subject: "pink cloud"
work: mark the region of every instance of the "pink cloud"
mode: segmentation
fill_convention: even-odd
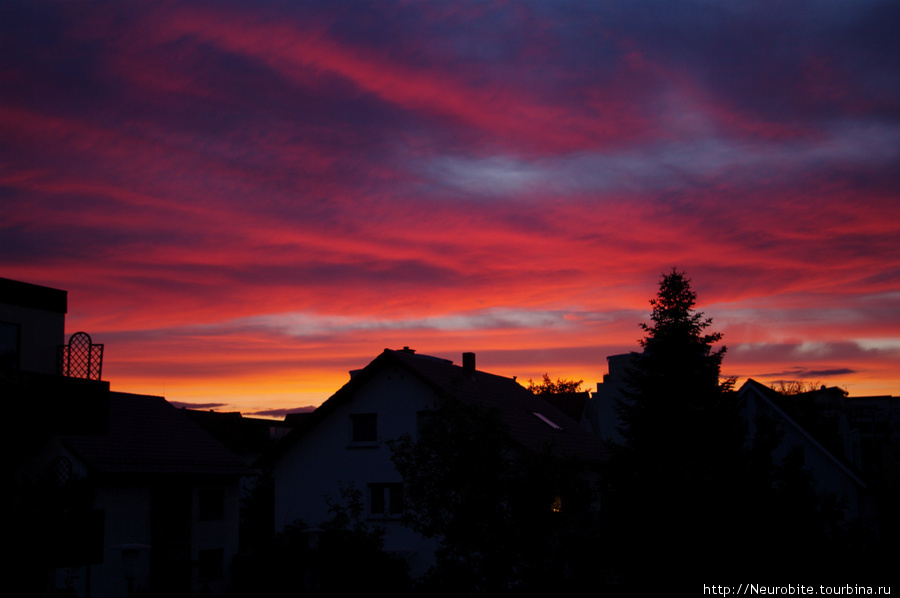
[[[580,37],[526,8],[431,6],[414,13],[428,25],[355,36],[344,30],[346,15],[299,16],[216,5],[86,11],[67,15],[43,49],[19,48],[24,57],[0,74],[12,92],[0,99],[0,132],[3,136],[2,275],[69,290],[69,332],[85,328],[108,347],[108,375],[118,389],[170,394],[175,400],[285,409],[322,400],[384,348],[408,346],[454,359],[463,351],[478,351],[480,367],[525,379],[543,374],[583,379],[589,388],[605,374],[605,355],[635,349],[660,274],[676,265],[692,276],[704,310],[727,335],[726,374],[762,376],[779,372],[836,372],[860,388],[896,389],[900,207],[895,196],[896,128],[881,117],[891,101],[853,102],[856,79],[835,57],[808,52],[789,65],[805,64],[797,94],[816,103],[815,116],[799,118],[768,78],[758,79],[758,96],[744,97],[715,77],[732,66],[748,78],[759,65],[705,54],[706,46],[688,47],[707,61],[700,64],[636,26]],[[492,25],[497,18],[511,37],[480,46],[467,28]],[[53,54],[68,56],[73,75],[47,67]]]
[[[142,28],[136,32],[139,42],[149,49],[188,41],[194,48],[201,43],[211,43],[232,54],[259,61],[294,83],[305,86],[334,85],[337,78],[351,83],[358,94],[371,94],[401,108],[447,118],[496,136],[502,141],[520,147],[524,144],[533,150],[540,148],[583,148],[614,139],[633,138],[647,127],[645,118],[634,113],[626,101],[612,90],[593,98],[590,113],[540,102],[512,86],[487,87],[472,81],[475,77],[453,72],[437,72],[406,65],[376,48],[347,46],[330,39],[321,23],[262,19],[218,9],[194,9],[160,13],[152,28]],[[115,71],[143,86],[154,84],[166,76],[148,74],[136,64],[116,62]],[[154,91],[169,89],[197,90],[197,82],[181,74],[153,87]],[[596,113],[603,113],[604,119],[596,119]],[[203,96],[209,92],[189,91]]]

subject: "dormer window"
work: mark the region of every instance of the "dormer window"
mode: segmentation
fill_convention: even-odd
[[[373,444],[377,443],[377,414],[373,413],[355,414],[350,415],[351,431],[351,443],[356,444]]]

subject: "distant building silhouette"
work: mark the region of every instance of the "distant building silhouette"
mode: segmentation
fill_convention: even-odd
[[[777,418],[785,435],[779,450],[782,455],[792,448],[801,450],[805,465],[815,478],[819,489],[843,498],[848,519],[859,518],[875,537],[883,540],[900,538],[897,515],[900,498],[900,397],[886,396],[850,397],[846,391],[836,387],[827,387],[791,395],[783,395],[753,380],[748,380],[738,392],[737,397],[746,421],[751,425],[761,416]]]
[[[59,368],[58,349],[63,343],[66,308],[66,292],[0,278],[0,352],[4,355],[0,375],[4,486],[2,509],[4,545],[16,547],[3,556],[3,576],[8,589],[18,584],[22,595],[44,596],[67,588],[81,596],[126,596],[127,592],[171,596],[215,595],[224,593],[231,559],[238,549],[238,515],[241,477],[254,472],[235,455],[163,398],[110,391],[108,382],[101,381],[101,354],[88,335],[80,332],[64,352],[69,367]]]
[[[577,422],[586,430],[593,433],[598,433],[597,426],[598,419],[594,409],[595,405],[591,400],[591,395],[589,391],[580,391],[582,392],[538,394],[538,396],[554,405],[558,409],[565,413],[568,417]]]
[[[774,463],[782,463],[789,455],[802,457],[802,467],[812,474],[816,491],[828,493],[839,498],[844,506],[844,519],[863,522],[873,529],[877,528],[876,513],[870,485],[865,479],[857,464],[852,463],[852,451],[835,450],[835,446],[828,447],[821,434],[815,435],[809,431],[812,421],[804,426],[784,408],[785,403],[790,399],[751,379],[745,382],[737,392],[735,399],[738,403],[742,417],[746,424],[749,439],[755,438],[763,420],[773,422],[781,434],[781,438],[773,453]]]
[[[838,497],[845,507],[845,520],[859,522],[869,530],[873,537],[898,537],[897,506],[900,502],[900,397],[850,397],[839,388],[824,388],[791,396],[785,396],[754,380],[748,380],[732,396],[739,409],[747,429],[749,443],[755,434],[761,418],[773,419],[783,436],[774,454],[777,463],[790,453],[803,456],[803,468],[812,475],[817,490]],[[632,353],[608,356],[609,371],[591,398],[598,416],[597,429],[602,439],[621,444],[624,440],[619,430],[620,422],[616,404],[625,399],[626,373],[632,362]]]
[[[57,347],[64,343],[65,319],[67,311],[67,292],[65,291],[4,278],[0,278],[0,355],[1,363],[7,368],[51,375],[57,373]]]
[[[244,416],[239,412],[219,412],[208,410],[182,409],[183,413],[230,450],[246,464],[251,465],[285,436],[301,421],[303,417],[287,418],[282,421]],[[305,413],[297,415],[309,415]]]
[[[618,402],[625,399],[624,391],[626,387],[626,372],[632,363],[632,355],[628,353],[609,356],[607,357],[608,367],[608,374],[604,375],[603,381],[597,384],[597,388],[591,399],[596,420],[594,428],[603,439],[621,444],[623,439],[619,429],[620,422],[617,407]]]

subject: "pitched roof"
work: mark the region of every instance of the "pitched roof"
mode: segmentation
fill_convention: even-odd
[[[565,413],[572,419],[579,422],[584,416],[586,407],[589,403],[590,393],[586,391],[581,392],[561,393],[546,393],[537,395],[552,404]]]
[[[177,474],[248,475],[253,471],[242,464],[237,457],[179,410],[160,397],[111,392],[109,396],[109,419],[108,432],[104,434],[68,436],[63,437],[64,444],[96,472],[103,474]]]
[[[242,457],[254,459],[271,447],[274,443],[269,428],[280,427],[288,429],[293,426],[282,421],[269,420],[249,417],[245,417],[239,412],[225,412],[205,411],[181,408],[180,412],[202,428],[236,455]]]
[[[354,393],[383,369],[390,366],[401,366],[432,388],[437,395],[496,409],[507,426],[512,439],[526,448],[537,451],[549,446],[556,454],[577,456],[587,461],[606,461],[608,453],[601,439],[587,431],[554,405],[535,395],[513,379],[477,370],[455,365],[449,360],[418,354],[408,350],[386,350],[363,369],[355,373],[348,382],[308,417],[278,445],[264,462],[269,462],[276,459],[295,442],[338,406],[352,400]]]
[[[752,379],[748,379],[737,392],[737,399],[739,403],[745,401],[747,393],[753,392],[763,399],[786,423],[806,439],[808,443],[832,462],[856,483],[865,488],[867,484],[854,472],[853,467],[846,463],[838,456],[829,450],[784,410],[780,404],[786,398],[776,391]]]

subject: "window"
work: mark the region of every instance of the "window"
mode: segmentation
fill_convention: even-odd
[[[20,368],[20,328],[18,324],[4,322],[0,322],[0,365],[14,369]]]
[[[561,512],[562,508],[562,501],[561,496],[556,495],[553,499],[551,505],[551,511],[555,513]]]
[[[62,488],[71,482],[73,478],[73,470],[71,461],[66,457],[60,455],[53,459],[50,465],[51,476],[57,488]]]
[[[373,516],[390,517],[396,517],[403,513],[403,508],[402,483],[373,483],[368,485],[369,497],[369,514]]]
[[[200,521],[211,521],[222,520],[225,518],[224,513],[224,490],[219,488],[198,489],[198,517]]]
[[[369,414],[354,414],[350,416],[351,424],[351,443],[377,443],[377,415],[373,413]]]

